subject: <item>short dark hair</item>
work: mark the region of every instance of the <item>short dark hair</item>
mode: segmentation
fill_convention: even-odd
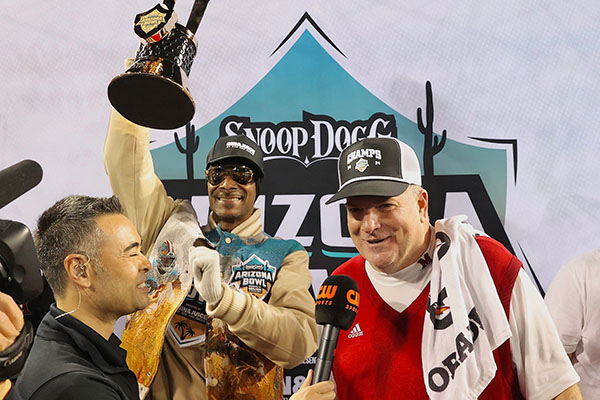
[[[67,255],[81,252],[91,258],[97,258],[100,245],[103,239],[103,233],[97,225],[95,219],[100,216],[110,214],[124,214],[124,210],[116,197],[101,198],[77,195],[71,195],[58,201],[41,215],[38,220],[37,229],[34,236],[35,245],[42,270],[54,294],[59,296],[63,294],[66,286],[67,276],[64,266],[64,260]]]

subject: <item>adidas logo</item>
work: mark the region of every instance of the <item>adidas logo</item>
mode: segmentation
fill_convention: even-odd
[[[357,323],[352,329],[348,335],[348,338],[353,338],[361,336],[363,336],[363,332],[360,328],[359,324]]]

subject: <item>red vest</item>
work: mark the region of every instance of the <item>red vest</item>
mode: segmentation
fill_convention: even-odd
[[[347,275],[353,278],[359,286],[360,302],[358,313],[351,331],[340,331],[337,348],[334,357],[333,371],[337,389],[337,395],[339,400],[354,399],[428,399],[424,382],[421,354],[421,346],[423,326],[429,291],[429,284],[423,291],[401,314],[382,300],[369,280],[365,270],[363,256],[357,256],[338,267],[333,273]],[[512,290],[519,271],[522,266],[521,262],[497,241],[487,237],[477,237],[476,239],[486,260],[505,312],[508,318]],[[495,377],[481,395],[479,399],[521,399],[516,375],[512,367],[512,360],[509,339],[493,352],[498,369]]]

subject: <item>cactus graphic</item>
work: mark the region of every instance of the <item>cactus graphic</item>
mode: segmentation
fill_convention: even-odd
[[[424,136],[423,165],[424,163],[424,176],[426,180],[434,175],[434,168],[433,157],[442,150],[446,141],[446,129],[442,133],[441,141],[438,136],[434,136],[433,131],[434,112],[432,91],[430,81],[426,81],[426,126],[423,122],[422,111],[420,107],[417,110],[417,121],[419,130]]]
[[[195,127],[190,122],[186,126],[186,148],[184,149],[180,142],[177,132],[174,132],[174,137],[177,148],[180,152],[186,155],[186,164],[187,174],[188,180],[194,180],[193,154],[196,152],[199,146],[199,137],[195,135]]]

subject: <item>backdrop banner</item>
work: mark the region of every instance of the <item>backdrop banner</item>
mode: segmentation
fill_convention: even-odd
[[[203,223],[209,214],[204,173],[206,154],[218,136],[242,134],[259,144],[265,154],[266,177],[261,184],[257,206],[262,208],[265,230],[271,235],[298,240],[310,254],[314,293],[323,281],[340,263],[357,254],[347,231],[344,203],[324,204],[337,189],[336,158],[347,145],[368,137],[395,136],[414,148],[421,163],[424,187],[429,191],[431,220],[464,213],[472,224],[501,242],[520,259],[542,293],[564,262],[597,246],[595,221],[600,219],[600,180],[597,153],[600,148],[600,80],[596,69],[600,62],[600,4],[590,0],[548,4],[523,1],[463,3],[403,1],[329,2],[316,1],[255,3],[238,0],[211,1],[197,32],[198,47],[188,84],[197,109],[191,123],[178,129],[151,131],[154,169],[172,196],[191,199]],[[134,56],[139,43],[133,29],[134,16],[155,4],[140,0],[124,2],[109,0],[99,3],[49,4],[10,2],[0,12],[5,29],[0,48],[6,59],[0,66],[0,170],[26,158],[38,161],[45,171],[40,185],[0,210],[0,218],[21,221],[34,230],[37,216],[58,199],[72,193],[106,196],[112,194],[102,164],[103,145],[110,108],[106,89],[111,79],[123,71],[123,60]],[[313,359],[286,374],[285,397],[298,390]],[[178,15],[188,15],[194,1],[177,1]]]

